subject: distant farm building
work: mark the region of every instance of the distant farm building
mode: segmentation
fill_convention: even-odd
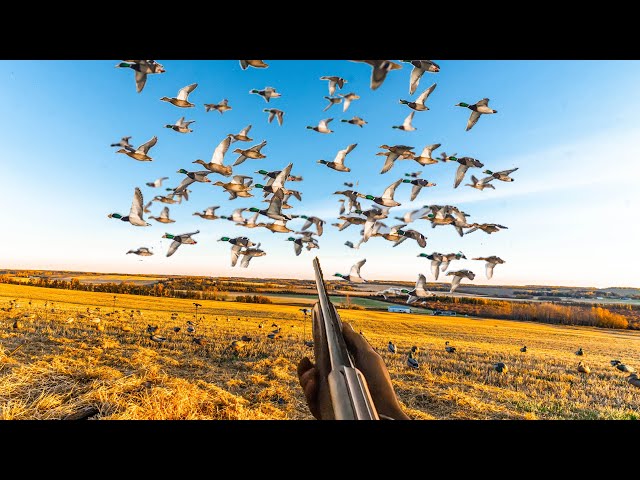
[[[411,309],[410,307],[398,306],[389,306],[388,308],[388,312],[399,313],[411,313]]]
[[[454,311],[440,310],[433,310],[433,315],[453,316],[456,316],[457,314],[458,313]]]

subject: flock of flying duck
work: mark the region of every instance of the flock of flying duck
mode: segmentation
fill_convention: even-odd
[[[153,203],[178,204],[189,200],[189,187],[196,183],[209,183],[226,191],[230,200],[252,197],[260,189],[268,208],[237,208],[229,215],[217,215],[217,205],[192,214],[206,220],[226,220],[247,228],[265,228],[272,232],[299,235],[286,238],[293,244],[296,257],[305,247],[308,251],[320,247],[317,238],[323,235],[324,220],[314,216],[287,214],[291,198],[302,201],[302,192],[292,189],[286,184],[302,181],[303,177],[292,174],[293,162],[274,172],[261,169],[253,172],[263,176],[264,183],[255,183],[251,176],[234,173],[234,168],[249,160],[259,160],[267,157],[261,150],[268,144],[266,140],[246,148],[238,147],[231,151],[238,156],[232,164],[225,164],[225,157],[233,143],[252,142],[250,124],[238,133],[229,133],[217,145],[209,162],[199,159],[192,162],[201,166],[203,170],[177,170],[185,176],[177,187],[165,189],[171,193],[156,196],[145,205],[141,188],[135,187],[129,214],[112,213],[107,216],[138,226],[150,226],[145,217]],[[429,222],[432,228],[451,225],[461,237],[482,229],[487,235],[508,227],[495,223],[469,223],[467,213],[452,205],[427,205],[395,218],[401,223],[390,227],[381,220],[389,218],[391,208],[402,205],[393,198],[397,188],[403,184],[411,185],[411,201],[415,200],[424,188],[432,187],[436,184],[420,177],[422,171],[407,174],[392,183],[379,195],[353,190],[353,183],[343,182],[348,189],[333,193],[345,197],[339,199],[339,223],[332,223],[340,232],[352,225],[362,225],[360,242],[344,242],[348,248],[357,249],[373,237],[380,237],[396,246],[409,239],[415,240],[419,247],[425,248],[427,236],[407,226],[418,219]],[[438,158],[431,156],[442,144],[426,145],[418,155],[412,146],[382,144],[378,156],[386,157],[379,174],[386,174],[401,160],[415,161],[422,167],[440,163],[458,163],[452,188],[458,188],[470,168],[483,168],[484,164],[475,158],[442,152]],[[218,240],[231,243],[231,266],[235,266],[241,256],[240,267],[248,267],[252,258],[267,255],[264,250],[245,235],[233,238],[223,237]],[[328,82],[328,102],[324,111],[341,104],[344,113],[361,97],[355,93],[335,94],[348,83],[346,79],[336,76],[322,76],[320,80]],[[137,93],[142,92],[149,75],[165,73],[164,66],[153,60],[124,60],[115,67],[133,69]],[[119,148],[116,152],[141,162],[154,161],[149,152],[157,143],[157,136],[136,147],[130,143],[131,135],[110,146]],[[417,130],[411,125],[416,112],[428,111],[427,100],[437,87],[435,82],[413,100],[400,99],[411,111],[402,124],[391,127],[408,132]],[[480,190],[496,188],[494,182],[513,182],[511,175],[518,168],[499,171],[483,170],[486,177],[479,178],[472,174],[465,185]],[[370,86],[374,91],[383,83],[389,72],[402,68],[400,64],[387,60],[353,60],[367,64],[372,68]],[[424,73],[437,73],[441,68],[431,60],[403,60],[413,66],[410,77],[409,94],[414,94]],[[426,276],[420,274],[413,290],[390,288],[381,294],[406,294],[409,305],[424,300],[433,295],[426,287]],[[434,279],[447,269],[452,261],[467,258],[462,252],[445,254],[434,252],[417,256],[430,260]],[[489,98],[484,98],[473,104],[461,102],[455,105],[471,110],[465,130],[473,128],[481,116],[498,113],[488,106]],[[165,96],[159,99],[181,109],[196,107],[188,98],[199,85],[195,82],[180,89],[175,97]],[[321,159],[316,163],[339,172],[351,172],[345,161],[358,144],[352,144],[340,150],[332,161]],[[200,230],[179,234],[165,233],[162,238],[173,240],[165,256],[172,256],[181,245],[193,245],[197,243],[193,238]],[[337,273],[333,275],[353,283],[365,283],[359,271],[367,260],[363,259],[352,266],[349,275]],[[472,280],[476,277],[472,271],[464,269],[445,273],[453,277],[450,292],[454,292],[463,278]],[[261,96],[267,104],[283,95],[274,88],[268,86],[262,89],[253,89],[248,93]],[[191,133],[193,121],[182,116],[175,123],[164,126],[182,134]],[[486,278],[492,278],[494,266],[505,263],[498,255],[473,258],[485,262]],[[217,111],[222,115],[233,108],[226,98],[216,104],[204,104],[206,112]],[[321,134],[333,133],[329,125],[333,118],[327,118],[305,128]],[[283,124],[285,112],[276,108],[264,108],[268,121]],[[240,68],[268,68],[268,64],[261,60],[240,60]],[[173,223],[166,205],[158,216],[147,216],[151,220],[165,224]],[[357,116],[340,121],[363,128],[368,122]],[[142,256],[154,255],[148,247],[139,247],[126,253]],[[298,231],[289,228],[288,222],[299,218],[306,221]],[[168,176],[145,183],[147,187],[159,189]],[[216,174],[231,180],[211,182],[210,174]],[[360,203],[366,199],[373,203],[365,210]],[[248,218],[244,216],[245,211],[254,214]]]

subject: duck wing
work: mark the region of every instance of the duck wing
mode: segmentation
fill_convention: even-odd
[[[231,256],[231,265],[233,268],[236,264],[238,260],[242,246],[238,245],[233,245],[230,252]]]
[[[361,267],[366,263],[366,259],[363,259],[352,266],[350,272],[349,276],[352,277],[358,277],[362,278],[360,272]]]
[[[460,283],[462,277],[455,275],[454,274],[452,281],[450,291],[450,293],[452,293],[456,290]]]
[[[228,150],[231,143],[231,137],[227,136],[224,140],[221,141],[215,149],[212,156],[211,163],[219,165],[223,165],[224,157]]]
[[[135,187],[134,194],[132,204],[130,210],[129,217],[130,219],[139,220],[140,222],[144,222],[143,213],[143,196],[141,191],[139,187]]]
[[[468,120],[467,126],[466,127],[466,131],[468,131],[476,124],[479,119],[481,115],[481,114],[475,111],[472,111]]]
[[[150,149],[157,143],[157,136],[154,136],[154,137],[145,143],[139,146],[137,150],[135,150],[139,153],[147,154]]]
[[[457,188],[463,179],[465,175],[465,174],[469,167],[468,166],[464,164],[460,164],[456,172],[456,174],[454,184],[454,188]]]
[[[439,267],[441,263],[441,261],[437,260],[431,260],[431,271],[433,275],[435,280],[437,280],[439,275]]]
[[[168,257],[172,256],[181,244],[181,242],[180,241],[174,240],[170,245],[168,251],[166,255]]]
[[[145,85],[147,80],[147,74],[136,70],[135,73],[135,77],[136,89],[137,93],[141,93],[144,88]]]
[[[411,113],[405,118],[403,122],[403,126],[405,130],[409,130],[413,129],[412,122],[413,119],[415,114],[415,111],[411,111]]]
[[[294,249],[296,256],[299,256],[302,250],[302,244],[295,241],[293,242],[294,246]]]
[[[186,86],[179,90],[177,97],[178,100],[182,100],[187,101],[188,97],[188,95],[199,85],[196,83]]]
[[[429,96],[435,89],[437,85],[438,84],[434,83],[420,95],[416,101],[416,103],[424,105],[425,102]]]
[[[493,274],[494,266],[495,268],[496,264],[491,262],[487,262],[485,265],[485,269],[487,278],[490,279],[492,278]]]
[[[402,184],[402,179],[400,179],[388,186],[385,190],[382,196],[382,198],[389,199],[393,200],[393,197],[396,189],[401,182]]]
[[[419,85],[419,82],[425,71],[419,66],[414,65],[414,67],[411,72],[410,79],[410,87],[409,91],[412,96]]]

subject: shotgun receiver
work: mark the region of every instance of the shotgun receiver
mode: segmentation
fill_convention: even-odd
[[[321,373],[326,371],[329,392],[335,420],[380,420],[369,391],[366,380],[363,375],[355,366],[344,339],[342,332],[342,323],[338,314],[327,294],[321,268],[317,256],[313,262],[316,283],[319,299],[312,309],[313,338],[315,350],[316,362],[324,365],[319,365]]]

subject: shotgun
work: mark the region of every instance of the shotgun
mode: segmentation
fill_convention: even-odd
[[[380,420],[369,391],[366,380],[363,375],[355,366],[344,339],[342,332],[342,323],[336,309],[328,297],[319,261],[315,256],[313,263],[319,300],[315,304],[312,310],[313,338],[316,360],[319,364],[320,371],[325,371],[327,375],[327,381],[335,420]]]

